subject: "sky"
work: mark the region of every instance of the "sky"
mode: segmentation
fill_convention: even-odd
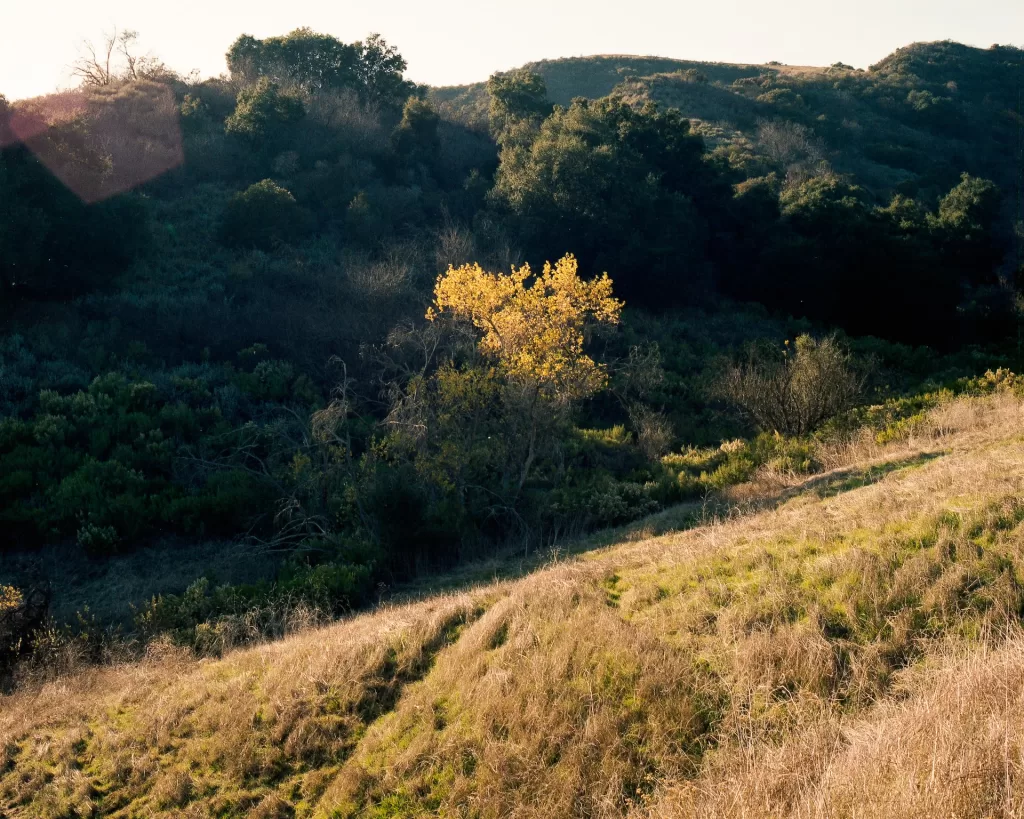
[[[483,80],[496,70],[505,70],[536,59],[609,53],[648,55],[685,59],[753,63],[775,60],[792,65],[828,65],[838,61],[864,68],[910,42],[950,39],[985,48],[993,43],[1024,46],[1024,0],[855,0],[846,3],[835,0],[618,0],[521,0],[500,4],[468,0],[272,0],[176,0],[170,3],[118,0],[84,3],[79,0],[0,0],[0,92],[12,100],[47,93],[73,84],[69,71],[85,38],[97,42],[113,27],[138,30],[142,47],[182,74],[196,68],[204,77],[225,72],[224,52],[240,33],[271,37],[304,25],[350,42],[376,31],[405,56],[410,79],[434,85],[458,84]]]

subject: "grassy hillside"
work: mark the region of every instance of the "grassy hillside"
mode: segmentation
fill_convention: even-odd
[[[1024,401],[1003,390],[988,397],[952,399],[884,436],[866,432],[824,454],[831,470],[804,482],[770,470],[728,496],[729,506],[685,507],[656,517],[581,546],[581,552],[515,580],[489,583],[379,610],[321,629],[199,663],[177,649],[153,647],[144,662],[95,670],[5,698],[0,709],[0,813],[12,817],[121,816],[769,816],[1016,815],[1021,809],[1024,647],[1018,624],[1024,604]]]

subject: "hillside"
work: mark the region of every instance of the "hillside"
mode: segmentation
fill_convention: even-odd
[[[607,95],[626,79],[661,74],[681,73],[690,70],[699,71],[711,81],[727,84],[746,77],[758,77],[767,71],[777,71],[781,73],[820,72],[826,69],[815,67],[724,63],[686,60],[648,56],[618,55],[595,55],[584,57],[572,57],[537,61],[526,64],[522,67],[545,78],[550,100],[556,104],[566,106],[577,96],[597,98]],[[470,107],[486,112],[487,105],[486,82],[478,82],[466,85],[436,87],[431,89],[431,95],[441,103],[450,103],[460,101]]]
[[[1021,113],[1018,92],[1024,73],[1022,51],[1006,45],[980,49],[950,42],[917,43],[898,50],[865,71],[840,63],[827,67],[711,63],[660,58],[606,55],[540,61],[523,67],[544,77],[551,102],[565,106],[575,97],[598,98],[615,92],[637,106],[648,100],[680,111],[717,152],[752,178],[780,169],[803,173],[824,160],[884,200],[893,192],[929,196],[951,184],[963,170],[1012,185],[1019,166]],[[486,125],[488,101],[485,82],[471,85],[433,89],[430,97],[465,122]]]
[[[656,57],[642,57],[626,55],[595,55],[595,56],[546,60],[529,63],[522,67],[542,76],[546,82],[549,99],[556,104],[568,106],[573,98],[580,96],[595,99],[609,94],[625,79],[692,70],[699,71],[713,80],[727,84],[744,77],[758,76],[765,70],[765,66],[713,63]],[[438,87],[430,90],[431,98],[441,105],[448,105],[481,123],[486,123],[489,100],[485,81],[466,85]]]
[[[1021,812],[1024,645],[1018,622],[1024,601],[1024,402],[1004,390],[987,397],[948,399],[883,444],[870,432],[830,451],[830,470],[808,481],[762,470],[756,483],[732,489],[730,509],[685,509],[660,515],[606,537],[609,545],[553,562],[520,579],[489,583],[388,607],[318,630],[200,662],[174,648],[154,646],[141,663],[97,669],[4,699],[0,711],[0,812],[12,819],[75,816],[591,816],[1010,816]]]
[[[93,61],[80,88],[0,108],[0,816],[459,816],[612,817],[850,813],[907,802],[906,815],[1019,813],[1015,698],[998,696],[1020,670],[1022,421],[1024,341],[1024,230],[1019,223],[1020,50],[919,43],[869,69],[718,65],[614,56],[550,62],[493,77],[481,88],[426,91],[405,77],[406,60],[376,34],[354,43],[303,28],[261,40],[244,33],[227,47],[228,76],[181,76],[135,54],[135,32],[122,32],[109,65]],[[948,696],[957,679],[983,692],[975,699]]]

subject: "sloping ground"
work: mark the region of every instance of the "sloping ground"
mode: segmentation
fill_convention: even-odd
[[[812,165],[823,159],[885,203],[896,192],[931,199],[951,188],[963,171],[989,178],[1012,191],[1017,166],[1011,161],[1019,132],[1018,92],[1024,64],[1024,52],[1012,47],[975,48],[951,42],[914,43],[891,54],[865,72],[838,64],[828,67],[709,63],[652,57],[605,55],[539,61],[523,67],[544,76],[550,101],[567,106],[574,97],[600,98],[614,91],[636,106],[652,100],[663,109],[675,108],[748,179],[774,171],[782,175],[802,150],[814,154]],[[487,125],[489,100],[485,83],[430,89],[431,100],[456,120],[482,128]],[[790,156],[780,156],[780,144],[762,145],[760,125],[773,121],[788,134]]]
[[[752,496],[759,508],[658,537],[637,529],[617,545],[548,567],[525,578],[367,614],[328,628],[199,663],[168,649],[137,665],[99,670],[0,700],[0,815],[17,817],[114,816],[590,816],[1009,816],[1023,812],[1024,639],[1016,635],[1024,604],[1024,404],[1008,396],[954,401],[934,411],[915,439],[882,449],[865,441],[835,455],[846,466],[802,485],[765,481]]]
[[[889,698],[859,718],[814,720],[794,731],[781,743],[749,742],[733,748],[714,760],[698,780],[671,785],[652,807],[635,815],[673,819],[680,817],[786,816],[791,817],[1006,817],[1022,815],[1020,734],[1024,728],[1024,637],[1018,632],[996,650],[954,651],[919,671],[906,673]]]
[[[594,99],[609,95],[623,80],[691,69],[699,71],[713,81],[719,81],[727,85],[738,78],[759,76],[768,66],[703,62],[628,55],[596,55],[592,56],[546,60],[526,64],[522,67],[545,77],[549,99],[554,103],[567,106],[574,97],[582,96]],[[432,101],[443,106],[449,106],[460,112],[462,118],[481,126],[487,126],[489,99],[486,89],[486,81],[464,85],[432,88],[429,95]],[[824,69],[804,69],[818,72]]]
[[[568,105],[575,96],[597,98],[607,95],[626,78],[685,71],[691,69],[701,72],[711,80],[727,84],[744,77],[756,77],[770,67],[765,65],[719,63],[633,55],[593,55],[589,56],[544,60],[528,63],[523,67],[544,77],[548,90],[549,99],[555,104]],[[486,82],[431,88],[431,94],[436,100],[445,102],[460,99],[468,103],[481,96],[486,103]],[[770,66],[775,70],[787,73],[822,72],[824,68]]]

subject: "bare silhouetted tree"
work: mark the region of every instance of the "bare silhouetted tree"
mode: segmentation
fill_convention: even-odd
[[[104,35],[103,42],[98,46],[88,39],[81,44],[82,55],[72,65],[71,72],[83,85],[98,87],[108,86],[120,80],[132,81],[152,76],[163,70],[164,66],[161,61],[149,54],[142,55],[138,51],[139,32],[129,29],[120,31],[116,28]]]
[[[817,340],[807,335],[800,335],[792,346],[787,340],[782,349],[764,345],[751,348],[745,361],[729,368],[719,381],[718,388],[719,394],[736,404],[762,429],[793,435],[807,434],[835,415],[851,407],[863,391],[869,368],[855,361],[834,335]]]

